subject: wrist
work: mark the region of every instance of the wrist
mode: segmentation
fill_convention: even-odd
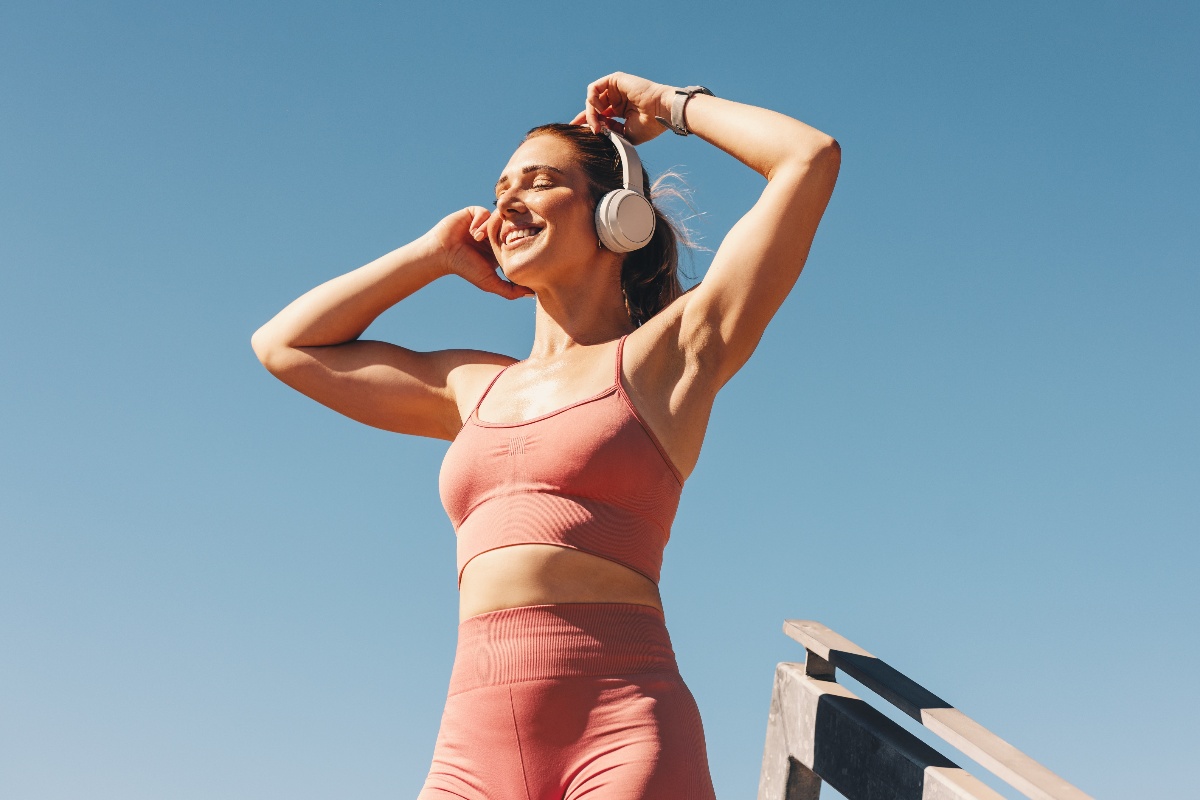
[[[687,107],[696,95],[714,95],[707,87],[696,85],[681,88],[670,87],[672,92],[668,95],[670,104],[669,110],[663,115],[658,116],[657,120],[665,127],[680,136],[690,136],[692,132],[687,122]]]
[[[421,262],[440,277],[451,273],[455,256],[454,247],[438,234],[437,229],[432,229],[415,242]]]
[[[658,119],[663,119],[670,120],[672,105],[676,93],[679,87],[663,84],[656,84],[656,103],[653,115]]]
[[[398,252],[403,251],[404,255],[401,263],[407,263],[427,277],[430,282],[446,275],[450,274],[450,266],[452,259],[443,242],[432,231],[430,231],[401,248]]]

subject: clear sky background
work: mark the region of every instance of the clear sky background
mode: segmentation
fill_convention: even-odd
[[[8,800],[205,800],[415,797],[427,772],[450,672],[457,621],[453,532],[436,495],[444,442],[386,434],[346,420],[276,382],[254,359],[249,335],[298,294],[414,238],[456,207],[491,201],[491,186],[526,129],[576,114],[588,82],[616,69],[783,111],[837,137],[843,148],[842,174],[803,275],[746,368],[722,392],[667,550],[662,590],[678,658],[704,716],[717,795],[733,799],[756,791],[774,664],[803,656],[780,629],[785,617],[820,620],[896,666],[1097,797],[1195,797],[1200,606],[1195,577],[1200,523],[1200,7],[1189,2],[839,3],[239,3],[6,3],[0,11],[0,331],[4,344],[0,421],[0,796]],[[367,334],[424,350],[468,345],[526,357],[532,337],[532,300],[508,302],[447,277],[390,311]],[[711,249],[754,201],[763,180],[701,140],[664,135],[641,149],[650,171],[685,171],[702,216],[692,222]],[[712,255],[699,253],[689,269],[699,279]]]

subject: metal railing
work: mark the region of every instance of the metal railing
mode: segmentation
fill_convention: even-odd
[[[817,800],[823,781],[851,800],[1004,800],[1002,796],[834,680],[838,668],[901,710],[1026,796],[1038,800],[1092,800],[1089,796],[895,669],[817,621],[786,620],[783,632],[806,647],[806,662],[778,664],[771,703],[758,800]]]

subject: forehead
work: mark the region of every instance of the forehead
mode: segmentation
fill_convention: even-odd
[[[498,186],[517,180],[528,168],[545,165],[556,169],[569,176],[577,171],[577,157],[573,147],[562,138],[552,135],[540,135],[523,142],[512,155],[501,174]]]

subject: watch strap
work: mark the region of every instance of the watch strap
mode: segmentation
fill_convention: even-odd
[[[667,120],[656,116],[657,120],[676,134],[682,136],[690,136],[691,132],[686,123],[686,106],[691,97],[697,94],[703,94],[714,96],[710,90],[702,86],[696,85],[680,89],[676,89],[671,108],[671,120]]]

